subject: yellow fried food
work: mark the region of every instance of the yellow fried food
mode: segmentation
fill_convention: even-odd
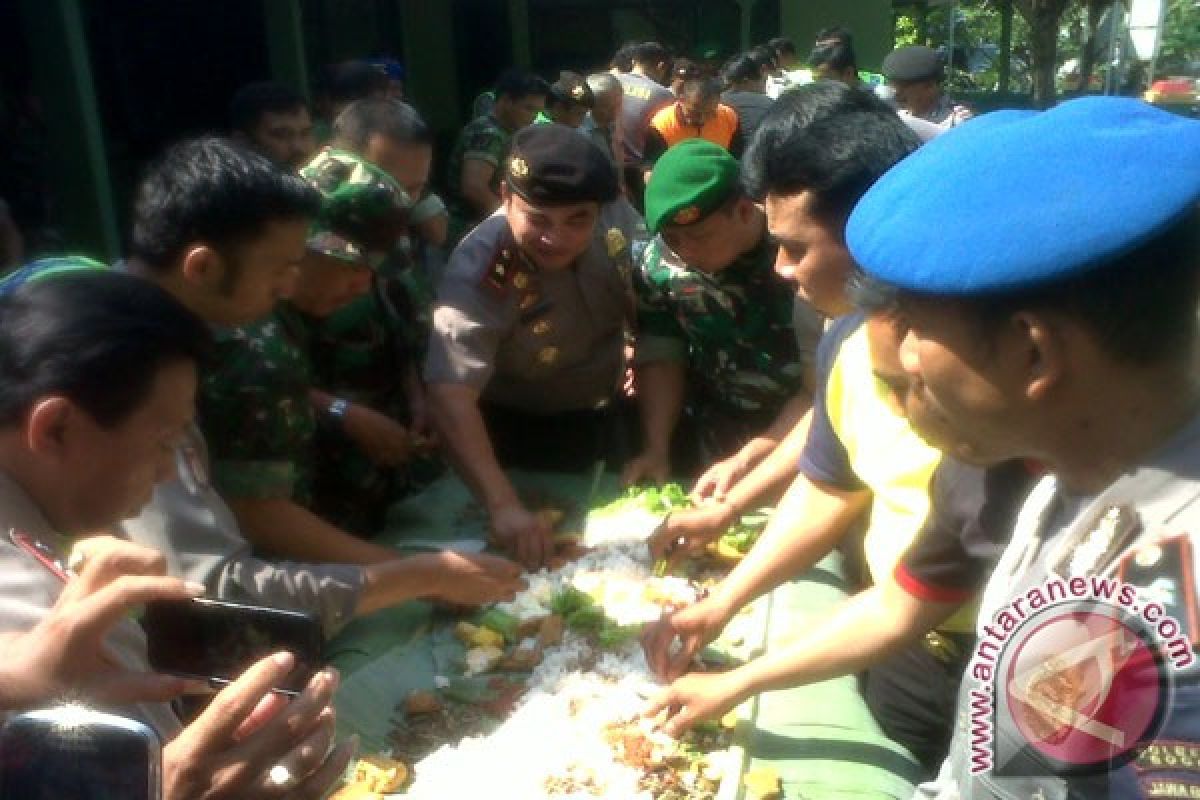
[[[408,769],[402,762],[380,755],[367,755],[359,758],[354,765],[353,774],[353,783],[365,787],[372,792],[384,794],[396,791],[404,784],[408,777]]]
[[[743,777],[743,784],[746,788],[748,800],[779,800],[782,796],[782,782],[778,773],[770,768],[763,767],[750,770]]]
[[[382,800],[382,794],[372,791],[367,787],[361,784],[355,783],[351,783],[345,785],[332,795],[330,796],[329,800]]]

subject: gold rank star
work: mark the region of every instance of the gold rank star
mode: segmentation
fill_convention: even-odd
[[[532,307],[538,301],[538,294],[531,292],[522,296],[519,303],[520,310],[525,311]]]
[[[541,349],[538,355],[538,358],[541,363],[548,366],[552,365],[556,362],[559,354],[558,348],[553,346],[548,346]]]
[[[542,319],[536,322],[532,327],[532,330],[535,335],[541,336],[549,333],[552,329],[552,325],[548,320]]]
[[[525,289],[528,285],[529,282],[528,277],[525,273],[518,273],[513,279],[513,285],[518,289]]]

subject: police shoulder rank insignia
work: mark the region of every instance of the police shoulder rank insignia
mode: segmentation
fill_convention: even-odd
[[[1122,559],[1117,569],[1117,577],[1124,583],[1137,587],[1140,603],[1157,602],[1169,617],[1182,626],[1194,649],[1200,645],[1200,603],[1198,603],[1195,573],[1194,550],[1190,535],[1186,533],[1152,542],[1135,549]]]
[[[519,156],[513,156],[509,161],[509,171],[514,177],[522,178],[528,175],[529,169],[525,160]]]
[[[618,228],[614,227],[609,229],[605,234],[605,238],[607,253],[610,258],[614,258],[622,252],[627,246],[627,240],[622,231]]]
[[[673,219],[674,223],[680,225],[687,225],[696,221],[700,216],[700,212],[699,207],[694,206],[688,206],[676,212]]]
[[[512,245],[506,245],[496,253],[490,266],[484,273],[483,278],[484,284],[497,291],[503,291],[508,288],[517,270],[513,263],[514,257],[514,251]]]
[[[577,85],[571,89],[571,94],[572,98],[577,101],[582,101],[585,96],[585,91],[582,85]]]

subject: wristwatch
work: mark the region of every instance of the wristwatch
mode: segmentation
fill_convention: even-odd
[[[335,420],[340,424],[344,421],[349,405],[348,401],[344,399],[336,397],[332,399],[327,408],[327,413],[331,419]]]

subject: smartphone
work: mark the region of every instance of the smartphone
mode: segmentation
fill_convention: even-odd
[[[0,730],[0,799],[9,800],[158,800],[162,797],[161,780],[161,743],[152,729],[137,721],[77,706],[64,706],[19,714],[10,718]]]
[[[318,618],[309,613],[198,598],[184,601],[160,601],[148,603],[141,623],[147,634],[149,663],[156,671],[206,680],[215,686],[227,685],[258,660],[280,651],[289,651],[296,657],[296,667],[275,690],[293,695],[303,690],[322,663],[323,634]]]

